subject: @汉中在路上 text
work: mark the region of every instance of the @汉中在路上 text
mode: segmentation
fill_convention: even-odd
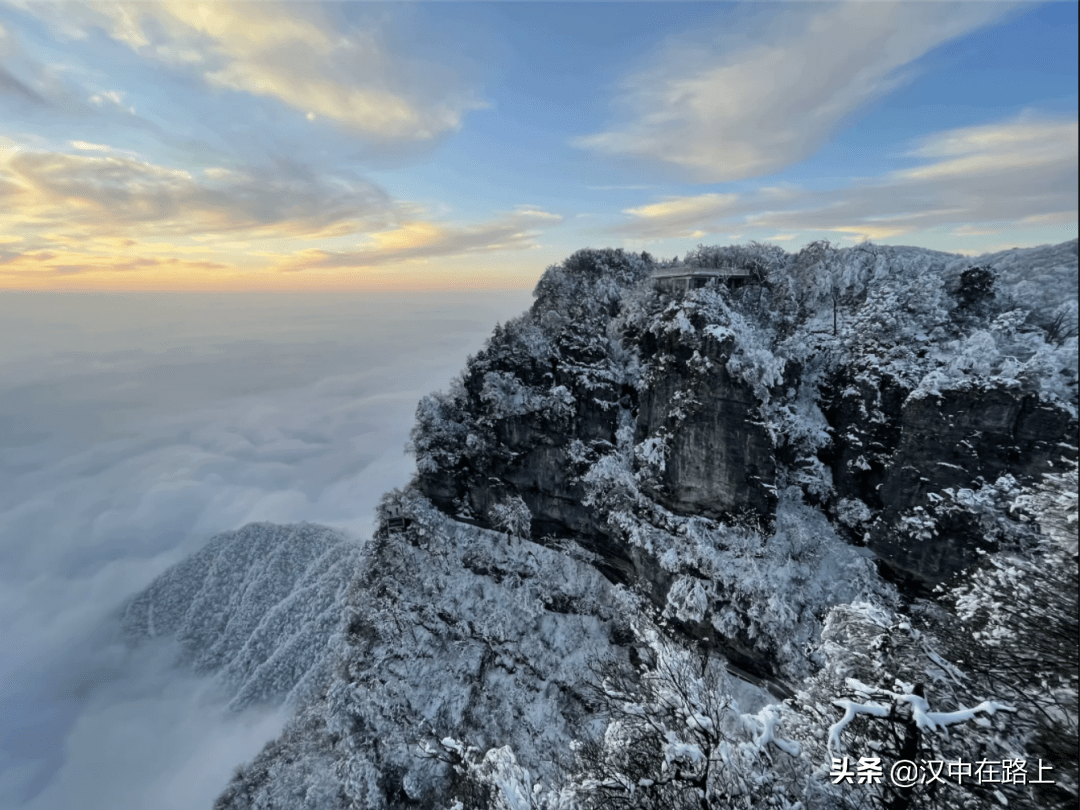
[[[1053,784],[1053,780],[1045,778],[1053,767],[1039,759],[1035,764],[1019,759],[967,761],[925,760],[898,760],[887,767],[879,757],[850,758],[846,757],[833,758],[829,776],[834,783],[865,784],[878,784],[886,781],[897,787],[906,787],[937,782],[963,784]]]

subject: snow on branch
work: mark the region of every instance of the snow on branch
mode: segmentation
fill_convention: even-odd
[[[999,711],[1016,712],[1015,708],[996,701],[984,701],[972,708],[962,707],[958,710],[949,712],[935,712],[930,710],[929,703],[924,696],[912,693],[898,693],[887,690],[875,690],[853,679],[848,679],[848,685],[857,693],[869,695],[878,699],[864,702],[842,699],[832,701],[835,706],[844,709],[844,716],[830,727],[828,734],[828,749],[830,754],[843,752],[844,748],[840,736],[857,714],[883,718],[896,716],[898,707],[906,704],[911,709],[911,720],[921,731],[940,732],[948,738],[948,727],[974,720],[978,722],[979,714],[994,715]],[[883,698],[892,698],[892,705],[880,702]]]

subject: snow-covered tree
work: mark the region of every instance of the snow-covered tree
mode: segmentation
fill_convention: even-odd
[[[655,628],[635,628],[642,645],[638,667],[611,658],[594,664],[594,679],[586,695],[607,723],[603,735],[578,744],[578,770],[572,783],[583,808],[632,808],[639,810],[713,810],[739,807],[792,806],[806,778],[798,744],[781,736],[778,726],[780,715],[776,708],[768,705],[756,714],[743,714],[733,698],[722,659],[693,653],[666,640]]]
[[[521,539],[530,536],[532,514],[524,500],[519,495],[511,495],[492,506],[489,511],[489,518],[496,529],[506,532],[508,540],[513,537]]]
[[[849,678],[847,684],[853,695],[834,700],[833,705],[843,710],[843,716],[829,728],[828,749],[833,777],[863,785],[873,805],[888,810],[913,810],[917,808],[975,808],[995,799],[1003,805],[1008,803],[1007,795],[988,779],[980,784],[977,763],[962,756],[951,760],[936,738],[948,741],[951,728],[973,722],[981,726],[992,727],[990,719],[1000,712],[1015,712],[1016,708],[997,701],[984,700],[972,708],[961,707],[953,711],[932,711],[923,683],[902,684],[902,691],[883,690]],[[843,734],[856,718],[865,720],[853,757],[849,758]],[[967,773],[957,767],[967,762]],[[957,779],[954,793],[950,778]],[[965,774],[970,784],[961,784]]]
[[[940,632],[947,648],[981,690],[1009,700],[1020,709],[1019,722],[1028,757],[1052,763],[1055,783],[1036,788],[1036,805],[1050,809],[1077,806],[1078,697],[1080,662],[1080,634],[1077,541],[1077,476],[1075,465],[1069,472],[1048,476],[1038,485],[1015,498],[1015,509],[1040,527],[1044,533],[1038,545],[1025,553],[1005,552],[990,556],[970,579],[947,593],[945,602],[954,609],[959,622],[945,625]]]
[[[909,616],[869,602],[838,606],[830,611],[817,652],[822,668],[808,680],[784,713],[785,727],[819,766],[815,778],[827,778],[844,788],[834,806],[896,810],[974,810],[997,805],[1028,809],[1075,806],[1075,801],[1054,804],[1061,789],[1060,755],[1049,755],[1031,744],[1034,721],[1039,715],[1038,700],[1031,699],[1045,687],[1030,683],[1021,668],[998,679],[985,677],[980,660],[986,656],[976,630],[930,601],[911,604]],[[908,763],[914,763],[915,784],[899,784]],[[1036,667],[1025,670],[1038,676]]]
[[[447,805],[447,810],[579,810],[573,791],[560,786],[548,785],[529,769],[520,765],[511,746],[503,746],[483,752],[477,747],[462,742],[452,737],[422,741],[417,748],[421,757],[440,761],[449,765],[457,778],[451,792],[454,797]]]
[[[475,433],[470,430],[470,416],[468,412],[468,393],[460,376],[452,382],[449,391],[430,394],[422,398],[417,408],[416,423],[410,434],[409,451],[415,455],[418,470],[422,472],[433,472],[440,469],[451,468],[459,462],[463,455],[476,447]]]

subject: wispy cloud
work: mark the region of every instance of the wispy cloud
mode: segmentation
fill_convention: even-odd
[[[538,246],[539,228],[562,222],[562,216],[532,208],[520,210],[479,225],[450,225],[426,221],[407,222],[395,228],[371,234],[364,245],[357,249],[334,251],[311,249],[277,257],[276,265],[279,270],[289,272],[327,268],[370,267],[412,260],[420,260],[474,253],[530,249]]]
[[[977,177],[999,177],[1007,173],[1037,171],[1046,168],[1075,164],[1077,157],[1077,120],[1034,120],[1028,115],[1008,123],[970,127],[931,135],[906,154],[935,161],[922,166],[895,172],[894,176],[901,180],[934,182]]]
[[[661,202],[624,210],[624,213],[631,215],[634,219],[628,230],[640,237],[655,237],[688,236],[694,238],[704,234],[700,230],[701,224],[716,221],[735,211],[739,199],[737,195],[712,193],[687,197],[672,197]]]
[[[1045,214],[1040,214],[1027,216],[1020,220],[1021,223],[1027,225],[1061,225],[1070,224],[1075,227],[1077,223],[1077,211],[1074,204],[1073,210],[1065,209]]]
[[[1003,228],[999,227],[981,227],[977,225],[971,225],[969,226],[961,226],[953,229],[952,234],[959,237],[972,236],[982,236],[998,234],[1002,232]]]
[[[730,181],[771,174],[799,162],[816,152],[859,108],[893,90],[913,75],[912,64],[937,46],[1001,18],[1012,6],[993,3],[850,2],[837,5],[784,5],[784,14],[755,36],[734,26],[705,45],[682,40],[668,43],[652,67],[628,78],[619,103],[630,110],[628,119],[610,130],[573,139],[573,145],[601,153],[649,159],[674,167],[686,178],[702,182]]]
[[[101,90],[103,91],[93,93],[87,97],[87,102],[96,107],[110,107],[136,116],[136,110],[134,106],[125,103],[125,99],[127,95],[126,91],[112,90]]]
[[[0,151],[0,232],[21,234],[0,256],[0,282],[28,284],[65,276],[125,276],[142,271],[201,280],[216,276],[223,280],[246,270],[271,267],[281,271],[322,270],[375,267],[397,262],[534,248],[543,229],[560,224],[562,216],[533,205],[520,205],[514,210],[474,224],[435,219],[421,205],[393,199],[373,183],[323,175],[302,164],[280,163],[269,168],[212,166],[189,171],[126,155],[106,144],[71,141],[72,152],[34,150],[6,141]]]
[[[45,100],[40,94],[0,64],[0,94],[13,96],[22,101],[37,104],[44,104]]]
[[[278,101],[310,120],[325,119],[353,133],[378,140],[424,141],[458,128],[467,112],[487,105],[468,88],[461,86],[450,70],[434,67],[385,45],[375,25],[336,30],[323,9],[314,4],[287,5],[271,2],[242,5],[165,0],[156,3],[62,4],[27,4],[22,8],[45,19],[61,37],[84,38],[90,29],[99,29],[147,60],[199,76],[210,88],[235,91]],[[122,94],[94,93],[90,102],[123,104]]]
[[[74,140],[69,142],[72,148],[83,151],[112,152],[112,148],[106,145],[87,142],[85,141]]]
[[[1005,225],[1075,223],[1077,219],[1077,120],[1036,116],[1027,112],[1007,122],[944,131],[920,140],[907,154],[927,160],[921,165],[861,180],[842,188],[823,192],[786,186],[781,193],[769,187],[744,195],[705,194],[675,198],[625,211],[631,218],[618,229],[630,235],[655,238],[690,236],[697,232],[711,233],[738,227],[777,229],[786,233],[804,231],[830,231],[858,238],[885,239],[941,225],[957,225],[956,235],[974,235],[973,226],[1004,229]]]
[[[70,235],[92,236],[102,232],[136,233],[145,236],[177,236],[270,228],[277,237],[345,226],[348,232],[388,223],[393,206],[388,196],[372,183],[323,178],[298,165],[281,164],[264,173],[255,168],[211,171],[202,176],[188,171],[113,153],[108,145],[73,142],[74,149],[107,153],[100,156],[15,148],[0,154],[0,198],[7,213],[0,214],[0,227],[19,233],[56,228]]]

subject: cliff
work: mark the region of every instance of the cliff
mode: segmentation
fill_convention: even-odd
[[[569,537],[598,553],[612,581],[642,583],[663,610],[674,574],[701,569],[695,550],[667,563],[689,520],[712,519],[718,527],[753,524],[766,547],[782,541],[774,531],[782,504],[809,503],[829,518],[832,530],[848,541],[870,549],[881,572],[913,595],[928,592],[972,566],[981,552],[1001,550],[1009,531],[988,528],[976,496],[1007,475],[1020,487],[1076,457],[1075,348],[1047,330],[1055,315],[1024,308],[1018,284],[1032,285],[1038,273],[995,291],[996,273],[968,259],[913,249],[863,248],[793,257],[768,248],[741,257],[706,251],[695,260],[753,262],[759,281],[732,291],[721,283],[682,294],[668,294],[653,284],[651,263],[618,252],[582,251],[544,275],[530,313],[496,330],[486,349],[473,358],[452,391],[423,401],[413,439],[418,459],[417,487],[444,511],[485,520],[495,502],[519,496],[532,512],[532,538]],[[1044,258],[1059,275],[1061,263],[1076,269],[1075,241]],[[777,674],[774,652],[762,650],[757,663],[742,659],[758,675]],[[730,636],[728,654],[746,646]]]
[[[828,695],[847,679],[948,679],[968,634],[952,601],[986,559],[1042,560],[1076,553],[1040,532],[1075,507],[1077,345],[1075,337],[1077,246],[1075,242],[972,259],[914,248],[810,246],[794,256],[774,247],[700,248],[686,263],[744,268],[746,283],[671,292],[652,280],[661,263],[621,251],[581,251],[544,273],[529,312],[497,329],[448,390],[422,399],[411,441],[418,473],[408,489],[386,496],[378,536],[358,548],[322,537],[344,562],[332,565],[309,544],[304,561],[265,581],[316,582],[305,570],[349,571],[329,597],[337,623],[316,619],[305,633],[315,664],[290,670],[276,694],[293,693],[297,713],[280,739],[242,770],[217,803],[218,808],[588,807],[599,796],[625,807],[674,807],[680,771],[707,799],[847,802],[811,772],[827,753]],[[284,626],[237,618],[200,619],[209,592],[230,603],[223,543],[155,585],[127,609],[133,633],[175,632],[187,638],[196,666],[224,671],[240,695],[268,693],[250,686],[275,655],[268,637]],[[623,784],[634,742],[618,735],[604,667],[628,667],[628,688],[643,689],[692,660],[678,682],[731,698],[712,716],[692,706],[679,711],[698,742],[661,740],[633,761],[645,776],[654,755],[667,775]],[[804,777],[736,784],[733,766],[711,770],[720,728],[751,770],[780,751]],[[1021,723],[1009,744],[1025,746],[1047,733]],[[957,686],[939,686],[943,701],[973,700]],[[306,536],[293,529],[272,536],[291,549]],[[773,734],[782,713],[793,739]],[[669,696],[657,712],[675,711]]]

